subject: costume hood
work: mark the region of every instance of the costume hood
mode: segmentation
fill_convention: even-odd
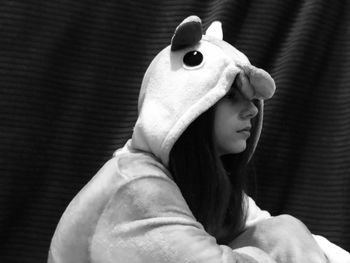
[[[250,100],[256,99],[259,112],[255,119],[256,131],[251,138],[252,142],[247,150],[250,157],[254,151],[261,132],[263,111],[263,100],[271,98],[275,90],[275,83],[267,72],[251,65],[247,57],[233,46],[222,40],[221,22],[213,22],[204,35],[202,33],[202,27],[201,20],[195,16],[189,16],[176,29],[169,46],[165,48],[153,59],[144,76],[139,94],[138,109],[139,115],[134,128],[131,143],[132,148],[154,154],[167,168],[169,159],[169,153],[174,144],[191,122],[221,99],[230,89],[236,77],[238,87],[243,95]]]

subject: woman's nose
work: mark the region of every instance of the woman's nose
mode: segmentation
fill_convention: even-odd
[[[244,119],[251,119],[255,117],[258,113],[258,109],[255,104],[251,101],[249,100],[248,102],[247,100],[244,108],[241,113],[241,117]]]

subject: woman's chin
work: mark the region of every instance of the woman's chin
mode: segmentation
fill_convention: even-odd
[[[221,153],[220,155],[232,154],[236,154],[241,153],[246,150],[247,145],[245,139],[244,141],[236,142],[232,145],[227,144],[225,148],[220,151]]]

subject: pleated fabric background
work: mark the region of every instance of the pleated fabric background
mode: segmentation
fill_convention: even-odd
[[[193,14],[200,16],[206,29],[213,20],[222,20],[225,40],[244,52],[254,64],[270,72],[277,84],[277,91],[273,99],[266,103],[263,133],[254,159],[255,185],[252,193],[259,205],[273,214],[288,213],[300,218],[316,234],[320,234],[350,251],[350,39],[350,5],[348,1],[292,0],[287,1],[271,0],[226,0],[202,1],[188,0],[138,1],[132,0],[80,1],[76,0],[24,1],[0,0],[0,7],[0,243],[0,262],[45,262],[50,241],[61,214],[74,196],[112,155],[115,150],[123,145],[130,136],[136,119],[138,90],[145,70],[156,53],[169,44],[175,27],[186,17]]]

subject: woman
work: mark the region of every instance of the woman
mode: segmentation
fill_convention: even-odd
[[[289,216],[272,217],[265,211],[261,211],[250,198],[244,194],[244,169],[255,149],[262,127],[263,100],[272,97],[275,90],[274,82],[268,73],[251,65],[246,56],[224,41],[218,23],[214,23],[203,36],[200,18],[192,16],[184,20],[176,29],[170,45],[159,53],[148,68],[143,80],[139,98],[139,116],[134,128],[132,137],[79,193],[68,206],[58,225],[50,247],[49,262],[118,262],[122,263],[151,262],[197,262],[327,262],[326,253],[331,262],[346,262],[347,253],[321,237],[314,238],[301,222]]]

